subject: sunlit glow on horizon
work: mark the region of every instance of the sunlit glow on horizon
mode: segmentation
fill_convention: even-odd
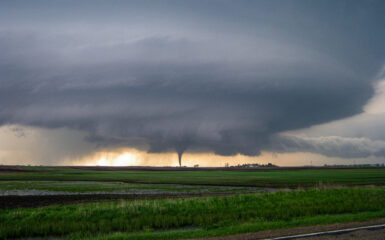
[[[136,156],[135,154],[128,152],[118,153],[120,152],[114,153],[116,152],[102,152],[97,154],[95,155],[97,156],[91,156],[91,158],[87,163],[86,165],[108,166],[133,166],[140,165],[140,161],[139,160]]]

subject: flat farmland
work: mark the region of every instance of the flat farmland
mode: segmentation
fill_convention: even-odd
[[[347,169],[343,168],[337,169],[321,168],[311,169],[292,168],[280,170],[279,168],[271,169],[260,169],[250,170],[238,169],[228,170],[224,169],[220,170],[179,170],[177,167],[172,170],[164,170],[161,168],[154,168],[151,170],[120,170],[120,168],[109,168],[105,171],[103,167],[98,168],[88,169],[65,167],[17,167],[18,171],[4,171],[0,172],[0,180],[21,180],[60,181],[119,181],[133,183],[177,184],[204,185],[235,186],[274,187],[285,188],[310,187],[322,184],[351,186],[358,185],[381,185],[385,184],[385,168],[353,168]]]
[[[291,228],[326,227],[332,224],[340,225],[355,222],[358,226],[368,221],[382,222],[385,217],[385,168],[315,168],[227,169],[133,168],[93,167],[43,167],[1,166],[0,171],[0,239],[23,239],[32,237],[38,239],[178,239],[211,238],[234,235],[233,239],[237,239],[238,234],[255,234],[268,231],[266,237],[276,236],[276,231],[290,231]]]

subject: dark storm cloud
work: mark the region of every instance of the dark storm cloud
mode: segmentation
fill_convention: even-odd
[[[349,138],[336,136],[318,137],[307,137],[280,135],[282,136],[275,136],[270,139],[270,143],[267,149],[271,151],[284,153],[291,152],[309,152],[319,154],[330,157],[351,158],[365,158],[370,156],[385,157],[385,142],[372,140],[365,138]]]
[[[258,155],[261,150],[268,149],[270,137],[280,132],[307,127],[357,114],[373,94],[373,79],[384,60],[384,28],[383,14],[385,6],[381,1],[355,2],[348,1],[313,3],[298,1],[277,2],[273,1],[263,2],[229,1],[206,3],[206,9],[196,1],[180,3],[164,2],[167,7],[135,2],[127,3],[118,2],[110,15],[98,8],[88,18],[83,15],[88,10],[83,4],[74,12],[71,20],[67,16],[47,22],[49,16],[57,11],[62,3],[58,2],[43,6],[44,13],[41,17],[32,11],[24,10],[24,18],[15,20],[21,5],[3,4],[8,13],[1,18],[7,23],[0,25],[0,124],[18,124],[53,128],[64,127],[86,131],[89,141],[108,146],[132,146],[154,152],[175,150],[181,154],[187,149],[199,151],[211,151],[223,155]],[[317,148],[312,145],[288,143],[290,149]],[[77,8],[75,2],[66,11]],[[233,15],[225,15],[231,9],[235,10]],[[309,150],[329,155],[327,151]],[[138,17],[142,11],[148,19]],[[137,13],[130,16],[133,6]],[[120,9],[127,9],[128,13],[124,15]],[[77,22],[85,19],[86,23]]]

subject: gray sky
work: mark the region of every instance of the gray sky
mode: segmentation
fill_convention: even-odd
[[[26,138],[28,129],[50,139],[46,145],[32,145],[16,140],[11,145],[0,142],[0,151],[9,153],[16,146],[50,164],[60,163],[60,159],[92,154],[100,149],[116,149],[127,148],[154,153],[178,152],[209,153],[225,156],[241,155],[258,156],[263,152],[278,153],[310,153],[338,159],[371,158],[381,161],[385,159],[384,101],[382,97],[385,60],[385,3],[381,1],[152,1],[16,1],[0,2],[0,124],[5,130],[1,132],[0,140],[12,133],[17,139]],[[16,163],[20,160],[9,154],[2,158]]]

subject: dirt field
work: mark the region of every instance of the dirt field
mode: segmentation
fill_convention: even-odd
[[[0,172],[28,172],[28,170],[25,170],[20,168],[16,166],[0,166]]]

